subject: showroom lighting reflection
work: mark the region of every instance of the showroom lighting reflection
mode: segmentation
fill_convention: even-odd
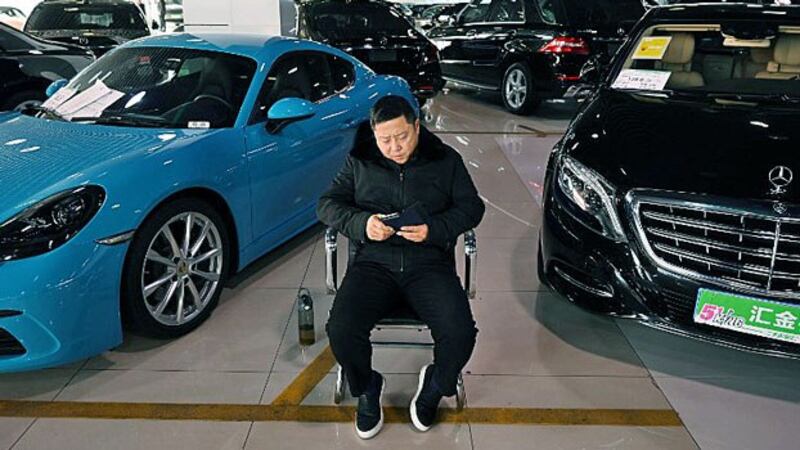
[[[769,126],[767,123],[759,121],[750,121],[750,123],[751,125],[760,127],[765,128],[769,128]]]
[[[141,100],[145,97],[146,93],[145,91],[141,91],[133,96],[126,104],[124,108],[127,109],[141,102]]]

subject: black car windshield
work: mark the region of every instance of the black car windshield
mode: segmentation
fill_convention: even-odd
[[[800,97],[800,27],[766,26],[763,32],[754,34],[751,24],[737,28],[737,24],[711,25],[672,24],[651,27],[645,30],[628,52],[618,72],[614,76],[611,88],[692,95],[730,100],[756,100],[760,99],[792,100]],[[751,30],[745,39],[732,36],[730,30]]]
[[[325,2],[313,6],[310,12],[312,27],[323,39],[338,41],[344,40],[363,39],[378,36],[414,36],[413,27],[407,20],[393,10],[378,3],[363,2],[344,4],[340,2]]]
[[[135,4],[88,4],[42,3],[32,12],[26,24],[25,31],[66,30],[129,30],[144,31],[148,29],[141,12]]]
[[[223,53],[191,49],[160,47],[118,48],[90,66],[43,104],[48,116],[70,121],[113,125],[176,128],[220,128],[233,126],[254,75],[256,64],[252,59]]]

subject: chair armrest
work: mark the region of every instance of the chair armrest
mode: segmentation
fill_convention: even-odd
[[[465,290],[469,299],[474,299],[476,295],[477,285],[477,279],[476,275],[477,269],[477,239],[474,230],[469,230],[464,233],[464,245],[465,255],[464,278]]]
[[[325,250],[326,256],[325,279],[328,294],[335,294],[337,289],[338,268],[337,267],[338,234],[338,233],[335,229],[328,227],[325,232]]]

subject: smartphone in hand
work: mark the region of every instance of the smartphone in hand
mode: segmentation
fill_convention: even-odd
[[[381,221],[388,226],[396,230],[400,230],[402,227],[407,226],[421,225],[425,223],[423,218],[416,205],[413,205],[400,213],[394,213],[381,217]]]

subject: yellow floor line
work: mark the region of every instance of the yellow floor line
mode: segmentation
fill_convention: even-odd
[[[185,420],[208,421],[235,421],[247,422],[278,421],[331,423],[353,421],[355,407],[317,406],[233,405],[223,404],[182,404],[148,403],[92,402],[0,401],[0,417],[74,418],[97,419]],[[584,425],[669,427],[683,426],[679,416],[672,410],[647,409],[637,410],[615,409],[549,409],[527,408],[468,408],[460,412],[450,409],[441,409],[439,423],[469,423],[501,425]],[[386,407],[384,420],[389,423],[409,423],[407,407]]]
[[[272,403],[273,406],[300,405],[304,399],[325,376],[335,364],[335,359],[329,345],[324,350],[294,379],[290,385],[286,387]]]

